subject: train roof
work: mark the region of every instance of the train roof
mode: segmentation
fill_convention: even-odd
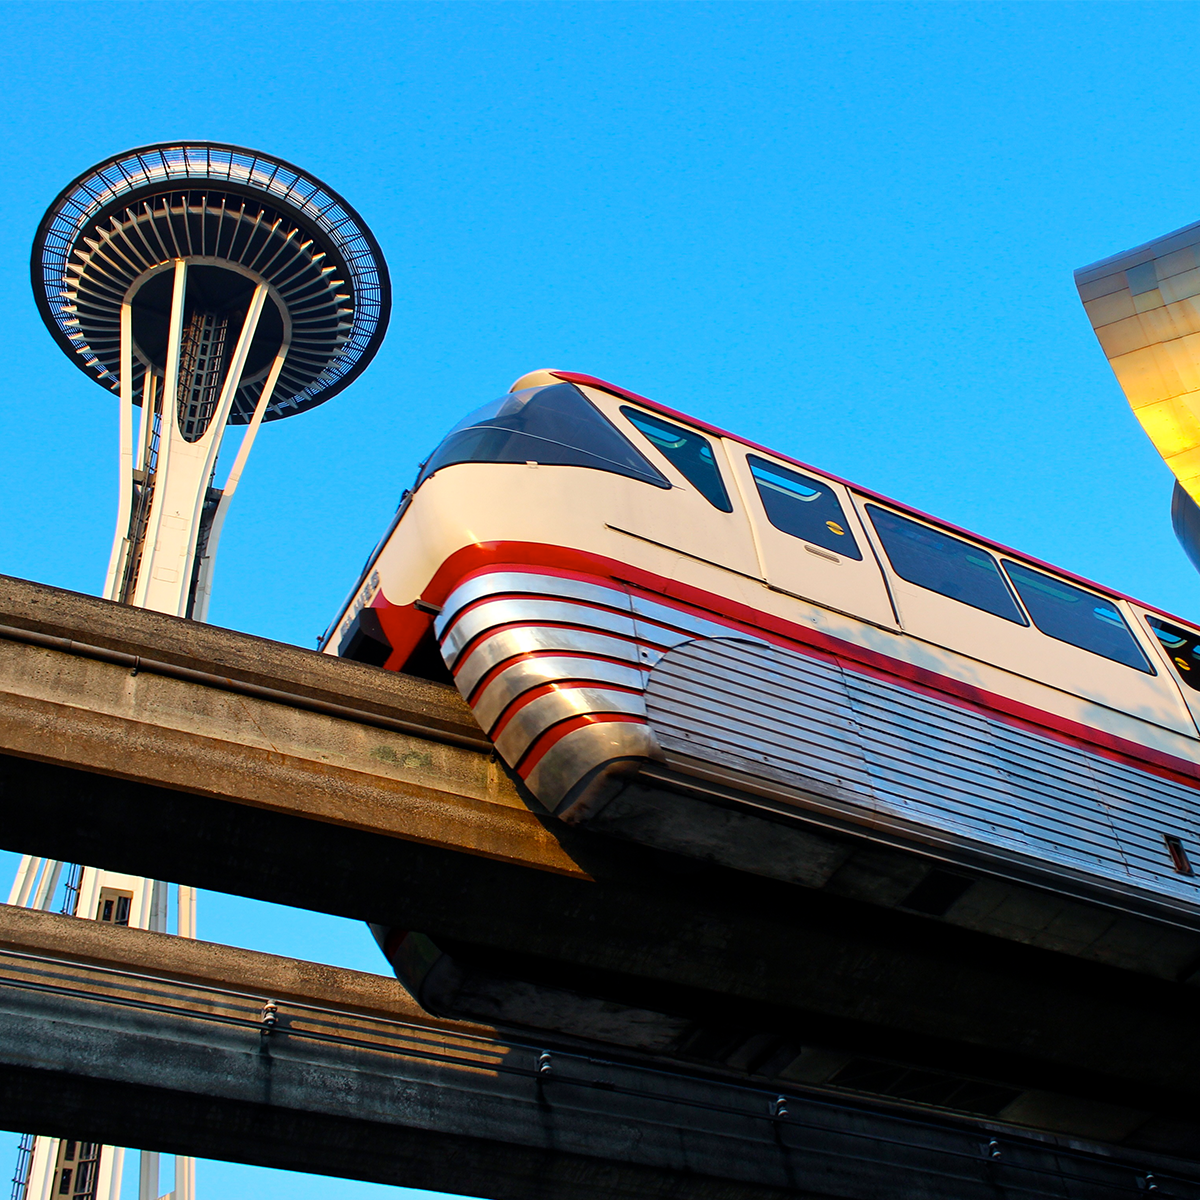
[[[984,536],[931,515],[910,505],[864,487],[774,449],[752,441],[627,389],[590,375],[569,371],[551,370],[546,373],[568,382],[595,387],[616,396],[631,400],[718,437],[725,438],[833,480],[862,495],[882,502],[901,511],[974,540],[995,551],[1049,571],[1104,595],[1136,604],[1147,611],[1188,624],[1197,624],[1159,607],[1117,591]]]

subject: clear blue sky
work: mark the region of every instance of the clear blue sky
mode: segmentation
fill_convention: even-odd
[[[115,402],[67,362],[38,320],[28,286],[29,243],[44,208],[70,178],[104,156],[145,142],[200,136],[261,148],[299,163],[345,194],[374,229],[391,266],[396,299],[389,338],[364,378],[319,410],[263,428],[225,529],[211,614],[213,622],[309,646],[323,630],[424,454],[450,424],[533,367],[556,366],[597,374],[1193,619],[1200,617],[1200,584],[1169,533],[1170,478],[1128,411],[1078,303],[1071,270],[1200,218],[1200,10],[1195,4],[217,3],[3,4],[4,134],[0,157],[8,187],[0,238],[0,336],[9,385],[1,413],[0,571],[92,593],[101,587],[115,513]],[[365,934],[342,923],[213,897],[201,908],[201,936],[379,968]],[[202,1165],[201,1196],[367,1197],[385,1189]]]

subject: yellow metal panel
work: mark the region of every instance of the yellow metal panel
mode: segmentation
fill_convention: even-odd
[[[1132,408],[1153,444],[1193,500],[1200,501],[1200,222],[1076,272],[1076,284],[1093,329]]]

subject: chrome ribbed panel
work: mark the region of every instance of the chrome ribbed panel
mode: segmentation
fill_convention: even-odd
[[[532,688],[551,683],[588,681],[610,683],[631,691],[644,691],[646,672],[633,666],[590,657],[559,655],[540,655],[536,657],[519,659],[499,672],[473,704],[475,714],[482,728],[490,733],[506,708]]]
[[[657,661],[661,651],[641,652],[637,644],[629,636],[624,638],[593,633],[578,628],[529,624],[501,629],[482,638],[462,661],[458,663],[455,672],[456,683],[464,697],[469,698],[480,681],[494,667],[523,655],[560,654],[615,659],[633,664],[640,662],[647,665]]]
[[[926,841],[964,845],[997,857],[1072,871],[1196,903],[1198,882],[1173,871],[1162,835],[1171,834],[1200,847],[1200,790],[997,720],[928,693],[841,668],[837,662],[725,637],[695,641],[669,651],[651,671],[646,696],[649,723],[666,753],[723,765],[753,779],[787,784],[801,804],[814,795],[831,798],[850,818],[856,814]]]
[[[702,637],[712,638],[727,637],[733,632],[729,626],[691,612],[653,601],[634,593],[630,598],[631,609],[640,630],[645,632],[652,640],[660,640],[654,636],[655,632],[670,646],[691,638]]]
[[[836,663],[795,655],[765,644],[724,638],[693,640],[667,653],[651,672],[646,704],[651,725],[663,749],[714,762],[751,775],[847,799],[868,807],[873,804],[871,785],[841,672]]]
[[[1164,833],[1178,836],[1189,849],[1194,866],[1200,870],[1195,851],[1200,845],[1200,823],[1198,794],[1169,780],[1139,772],[1125,764],[1099,759],[1092,766],[1093,780],[1101,802],[1113,823],[1119,848],[1123,854],[1128,872],[1136,880],[1165,886],[1173,895],[1193,899],[1198,891],[1195,880],[1164,869]],[[1144,802],[1133,804],[1127,799],[1131,796],[1144,797]]]
[[[443,656],[484,728],[493,734],[498,754],[521,774],[535,795],[554,810],[581,780],[634,759],[658,757],[659,751],[646,724],[643,693],[646,669],[661,656],[663,649],[692,635],[654,622],[643,632],[633,618],[630,593],[601,581],[515,570],[486,572],[463,582],[448,598],[436,623]]]
[[[518,763],[537,738],[554,724],[575,717],[620,713],[645,719],[645,707],[643,693],[567,684],[533,698],[517,708],[502,730],[494,738],[496,749],[507,762]]]
[[[615,634],[632,639],[635,632],[632,618],[627,614],[576,602],[562,602],[540,597],[505,597],[482,603],[470,608],[453,623],[441,639],[443,657],[452,668],[464,648],[481,633],[502,624],[540,625],[575,624],[591,629]]]
[[[532,571],[495,571],[473,577],[454,590],[434,623],[435,634],[440,638],[462,609],[476,600],[499,595],[526,595],[561,598],[600,605],[615,606],[629,612],[630,600],[628,593],[610,586],[570,577],[542,574]]]
[[[861,742],[881,810],[903,819],[994,846],[1056,860],[1084,870],[1098,870],[1115,859],[1113,831],[1091,785],[1086,751],[1025,731],[923,693],[846,671],[847,692],[858,722]]]

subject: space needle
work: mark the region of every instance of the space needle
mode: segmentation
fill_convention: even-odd
[[[339,393],[364,370],[380,346],[390,314],[390,284],[381,248],[358,213],[323,181],[277,157],[223,143],[179,141],[142,147],[106,159],[69,183],[48,208],[35,236],[30,267],[34,294],[42,319],[71,362],[119,401],[119,511],[103,594],[110,600],[204,621],[211,596],[214,559],[225,518],[261,423],[303,413]],[[61,906],[82,917],[168,932],[168,885],[89,867],[71,867],[61,890],[62,863],[24,857],[9,902],[48,909],[65,890]],[[121,1150],[40,1136],[23,1140],[25,1197],[69,1196],[76,1200],[115,1200],[120,1192]],[[142,1152],[138,1200],[159,1200],[158,1155]],[[194,892],[177,889],[175,932],[195,937]],[[229,426],[244,426],[234,459],[217,487],[218,457]],[[191,1160],[176,1160],[174,1200],[193,1200],[194,1180]]]

